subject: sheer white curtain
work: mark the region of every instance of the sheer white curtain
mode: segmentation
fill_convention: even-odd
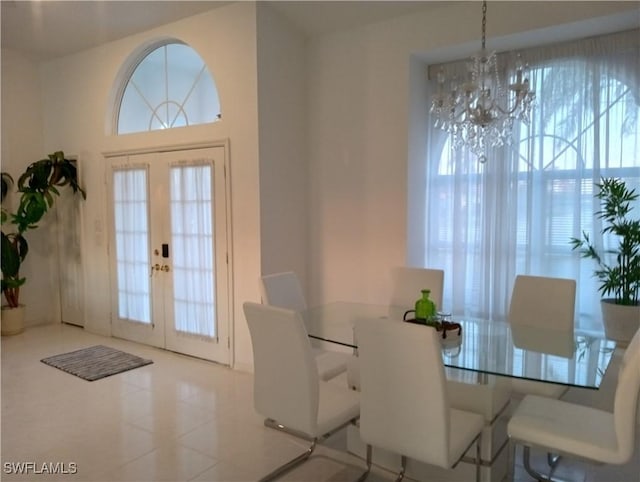
[[[216,337],[216,320],[214,239],[212,166],[208,163],[199,163],[190,164],[178,163],[171,166],[170,177],[170,186],[174,299],[174,310],[175,328],[177,332],[209,338]]]
[[[599,295],[593,273],[594,264],[571,250],[569,239],[586,231],[597,238],[601,227],[594,214],[600,208],[593,194],[597,189],[594,185],[603,177],[620,177],[635,189],[640,187],[640,30],[626,32],[524,51],[522,55],[530,68],[529,78],[536,93],[536,101],[530,125],[517,124],[511,146],[490,150],[487,164],[479,164],[475,157],[464,150],[451,150],[448,134],[432,126],[428,134],[424,265],[445,270],[444,307],[459,315],[503,319],[507,311],[513,280],[520,273],[573,278],[578,281],[577,326],[586,330],[601,330]],[[451,74],[464,68],[464,61],[430,68],[444,67]],[[510,58],[504,55],[500,63],[510,62]],[[615,241],[596,239],[605,245]]]
[[[151,289],[149,271],[148,191],[147,187],[148,171],[147,166],[130,166],[115,169],[113,173],[113,196],[114,208],[115,252],[117,267],[118,307],[118,318],[149,324],[151,323]]]

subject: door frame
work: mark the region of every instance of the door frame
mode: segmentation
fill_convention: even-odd
[[[233,260],[232,200],[231,183],[230,148],[230,141],[228,137],[223,139],[208,142],[180,143],[139,148],[103,151],[102,155],[105,160],[115,157],[130,156],[145,154],[161,153],[218,147],[224,149],[224,168],[226,225],[227,263],[227,288],[228,324],[227,329],[229,344],[229,366],[233,367],[235,363],[235,322]],[[110,237],[107,239],[107,251],[109,258],[109,280],[114,278],[112,258],[114,251]],[[108,176],[110,175],[109,162],[104,162],[104,178],[105,186],[108,185]],[[109,334],[113,336],[112,328],[110,323]],[[109,313],[109,319],[112,320],[112,313]]]
[[[85,254],[83,248],[85,241],[85,209],[84,202],[80,202],[77,196],[73,196],[64,190],[56,203],[59,207],[64,202],[64,209],[55,209],[56,226],[63,229],[58,229],[56,253],[57,257],[59,295],[60,301],[60,322],[84,328],[87,316],[86,309],[86,295],[84,284],[87,277],[85,271],[86,267]],[[78,176],[80,180],[83,173],[83,165],[76,155],[67,156],[77,169]],[[68,279],[75,283],[73,290],[68,290]],[[70,299],[69,291],[73,293],[76,304],[74,305]],[[69,268],[69,260],[74,261],[75,270]],[[69,237],[71,238],[72,244],[70,248]]]

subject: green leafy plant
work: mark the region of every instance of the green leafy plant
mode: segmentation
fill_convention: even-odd
[[[599,290],[603,296],[612,295],[616,304],[625,305],[638,305],[640,290],[640,219],[630,219],[630,213],[633,209],[633,202],[637,200],[639,196],[634,189],[629,189],[624,181],[616,178],[603,178],[600,184],[596,184],[599,190],[595,195],[601,202],[602,209],[595,214],[604,221],[604,226],[601,231],[602,235],[611,234],[617,236],[617,248],[601,252],[596,248],[586,231],[582,233],[582,239],[576,238],[571,238],[572,249],[578,249],[584,258],[590,258],[596,261],[598,266],[593,275],[600,281]],[[614,261],[608,263],[607,259]]]
[[[59,188],[71,188],[74,193],[80,192],[84,200],[87,195],[78,182],[77,169],[73,162],[65,158],[63,151],[57,151],[46,158],[30,164],[17,181],[18,207],[11,213],[4,206],[5,199],[14,183],[12,176],[5,172],[1,172],[2,194],[2,209],[1,258],[2,281],[1,288],[9,307],[19,307],[20,288],[26,283],[26,278],[20,275],[20,269],[29,251],[29,247],[25,233],[36,228],[43,217],[54,204],[56,196],[60,195]]]

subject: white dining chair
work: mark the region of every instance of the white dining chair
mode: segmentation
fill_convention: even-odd
[[[630,460],[635,449],[636,414],[640,389],[640,331],[634,336],[624,355],[620,366],[614,401],[613,412],[603,410],[555,399],[528,394],[521,402],[509,421],[507,429],[511,442],[511,461],[515,459],[516,445],[523,445],[523,466],[530,475],[538,480],[545,481],[552,480],[548,476],[540,473],[531,467],[530,456],[530,448],[537,448],[602,464],[624,464]]]
[[[260,286],[262,299],[265,304],[289,309],[302,312],[307,309],[307,305],[300,281],[295,272],[287,271],[265,275],[260,278]]]
[[[308,459],[312,455],[317,443],[358,418],[359,414],[359,393],[337,384],[320,380],[304,324],[299,313],[295,311],[252,302],[244,302],[243,308],[251,336],[254,361],[254,406],[256,411],[266,418],[265,425],[292,433],[311,441],[309,448],[303,453],[264,476],[261,480],[273,480],[285,472]]]
[[[371,467],[373,446],[393,452],[401,456],[400,472],[396,480],[401,480],[404,475],[408,458],[448,469],[456,467],[464,455],[475,445],[476,481],[480,480],[480,460],[481,438],[484,422],[483,415],[451,408],[448,395],[439,339],[436,330],[429,327],[377,319],[356,321],[355,330],[358,343],[361,383],[360,437],[367,445],[367,467]]]
[[[395,307],[406,310],[413,309],[416,301],[421,295],[421,290],[428,289],[431,291],[430,298],[435,304],[437,310],[442,310],[443,296],[444,271],[439,269],[408,267],[395,267],[391,269],[391,295],[389,301],[390,307]],[[399,312],[394,315],[401,314]]]
[[[440,269],[422,268],[413,268],[405,266],[396,266],[391,269],[391,295],[389,299],[389,318],[396,320],[401,320],[405,312],[414,309],[416,301],[421,295],[423,289],[431,290],[430,297],[438,310],[442,309],[442,296],[444,281],[444,271]],[[356,357],[347,363],[347,384],[354,390],[360,390],[360,365]]]
[[[572,279],[526,275],[517,275],[514,282],[509,308],[508,318],[510,323],[572,332],[573,334],[576,290],[576,281]]]
[[[571,279],[524,275],[517,275],[513,286],[508,315],[508,321],[514,328],[517,335],[518,327],[527,328],[541,328],[552,333],[557,333],[557,340],[569,339],[570,350],[573,344],[575,302],[576,292],[576,281]],[[515,394],[520,397],[527,394],[533,394],[555,398],[559,398],[568,390],[565,386],[519,379],[513,379],[512,384],[512,389]]]
[[[442,309],[444,271],[437,269],[397,266],[390,269],[391,285],[391,293],[388,301],[389,307],[389,317],[393,319],[402,319],[405,312],[414,309],[416,300],[421,297],[421,290],[427,289],[431,291],[430,298],[435,304],[438,310]],[[347,383],[352,389],[359,390],[359,364],[357,359],[351,359],[347,365]]]
[[[260,278],[260,286],[263,303],[270,305],[302,312],[307,309],[307,305],[300,281],[295,272],[289,271],[265,275]],[[351,354],[323,349],[319,347],[312,347],[321,380],[328,380],[336,377],[346,372],[350,359],[354,357]]]

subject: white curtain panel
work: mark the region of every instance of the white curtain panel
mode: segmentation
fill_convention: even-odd
[[[529,66],[529,78],[536,97],[530,124],[516,123],[511,145],[489,150],[487,164],[480,164],[472,154],[463,149],[452,150],[448,134],[429,123],[427,158],[424,261],[427,267],[445,269],[444,307],[459,315],[496,319],[505,319],[513,281],[517,273],[573,278],[577,280],[576,323],[579,328],[598,331],[602,330],[597,282],[593,277],[594,262],[582,259],[571,247],[569,240],[586,230],[599,245],[609,246],[616,241],[599,237],[601,223],[593,214],[599,210],[599,202],[593,195],[602,176],[624,178],[631,187],[640,189],[640,30],[635,30],[524,51],[520,53]],[[444,67],[449,76],[466,68],[463,61],[430,67],[430,71]],[[499,63],[514,65],[513,54],[501,54]],[[640,204],[634,213],[640,214]]]
[[[148,171],[146,167],[133,167],[120,169],[113,171],[113,186],[115,238],[115,251],[117,267],[118,313],[119,318],[150,324],[151,320],[151,291],[149,269],[148,191],[147,186]]]
[[[212,168],[211,164],[197,165],[187,165],[179,164],[171,167],[170,199],[171,204],[172,245],[175,331],[209,338],[216,337],[214,269],[215,263],[214,257],[213,198]]]

